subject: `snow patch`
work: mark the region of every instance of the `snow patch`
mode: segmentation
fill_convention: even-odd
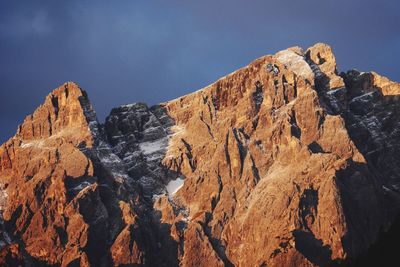
[[[345,90],[345,87],[341,87],[339,88],[334,89],[327,91],[328,96],[329,95],[333,95],[342,90]]]
[[[132,103],[130,104],[123,105],[120,107],[126,108],[130,108],[135,106],[136,105],[138,104],[136,103]]]
[[[375,92],[376,91],[371,91],[373,92],[369,92],[359,96],[353,98],[350,102],[351,103],[355,101],[360,101],[358,100],[365,101],[368,99],[362,99],[364,98],[372,96]]]
[[[125,180],[130,178],[129,177],[125,172],[124,166],[121,160],[118,156],[114,154],[108,144],[101,140],[100,140],[98,145],[96,148],[96,153],[98,158],[103,165],[110,170],[112,174],[117,181],[121,181]]]
[[[111,153],[109,154],[104,156],[100,158],[101,162],[104,163],[108,163],[112,164],[115,163],[119,163],[120,161],[120,160],[115,154],[111,154]]]
[[[396,189],[398,192],[400,190],[400,186],[396,184],[392,185],[394,189]]]
[[[162,150],[166,148],[168,145],[168,139],[169,138],[165,137],[158,140],[154,141],[140,143],[139,146],[142,151],[144,155],[149,155]]]
[[[391,192],[394,191],[389,188],[383,185],[382,188],[382,189],[387,192]]]
[[[174,195],[184,184],[184,179],[183,179],[180,177],[175,180],[171,180],[166,187],[166,189],[169,195]]]

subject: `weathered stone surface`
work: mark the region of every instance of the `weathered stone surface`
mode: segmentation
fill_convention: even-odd
[[[173,122],[167,115],[162,107],[155,106],[150,109],[145,103],[137,103],[114,108],[106,119],[105,128],[109,142],[113,151],[127,166],[128,174],[140,183],[144,191],[145,196],[151,199],[154,194],[159,194],[165,192],[165,184],[172,178],[176,177],[176,174],[168,172],[168,169],[161,164],[162,158],[164,157],[168,143],[168,138],[171,133],[170,127],[172,126]]]
[[[4,199],[2,208],[6,231],[9,237],[7,258],[20,251],[24,255],[30,255],[26,260],[34,264],[42,263],[65,266],[72,264],[78,264],[82,266],[107,266],[113,263],[117,265],[123,260],[115,258],[114,247],[120,244],[121,236],[125,236],[132,244],[145,235],[140,223],[125,219],[126,214],[140,214],[143,206],[140,199],[140,188],[126,173],[124,164],[114,155],[102,136],[102,130],[96,119],[86,94],[75,83],[66,83],[48,96],[43,104],[32,115],[27,117],[15,136],[0,147],[2,195]],[[151,249],[135,246],[131,248],[132,255],[140,255]],[[129,261],[144,262],[140,257],[133,257]]]
[[[375,221],[382,217],[379,197],[373,192],[377,187],[371,180],[365,160],[349,137],[343,119],[326,113],[321,105],[314,84],[314,74],[303,56],[289,50],[256,60],[248,66],[220,80],[203,90],[168,103],[164,106],[182,131],[172,137],[165,161],[166,166],[185,166],[185,160],[190,167],[177,168],[186,178],[184,186],[174,198],[189,211],[188,229],[198,229],[202,235],[194,236],[185,231],[185,247],[195,246],[205,235],[210,242],[217,260],[222,260],[226,265],[245,266],[258,266],[264,264],[278,266],[285,262],[302,262],[306,266],[312,264],[320,265],[356,252],[344,245],[342,241],[352,230],[347,227],[345,211],[342,204],[343,190],[341,180],[351,179],[339,176],[342,170],[356,164],[363,165],[356,168],[360,182],[359,187],[362,197],[369,198],[370,205],[351,199],[364,207],[356,220],[366,220]],[[361,248],[375,239],[382,222],[377,222],[369,226],[367,241],[354,238],[357,248]],[[210,265],[211,253],[202,260],[202,266]],[[182,159],[178,151],[190,151],[190,155]],[[187,260],[183,265],[191,266]]]
[[[337,69],[336,60],[334,55],[330,46],[322,43],[318,43],[306,50],[306,57],[308,61],[313,69],[316,75],[316,81],[323,84],[318,86],[322,87],[324,86],[331,89],[344,87],[344,83],[342,77],[338,76]]]
[[[327,44],[317,44],[307,50],[295,47],[257,59],[245,67],[196,92],[152,107],[139,103],[113,108],[103,127],[98,123],[86,95],[76,84],[68,83],[51,93],[42,106],[21,125],[16,135],[0,147],[0,209],[3,213],[5,225],[0,261],[5,263],[25,261],[58,265],[107,266],[141,265],[154,266],[323,266],[355,259],[369,248],[378,238],[382,230],[388,229],[400,212],[399,101],[400,85],[374,73],[361,73],[354,70],[337,75],[335,55]]]
[[[390,224],[391,219],[386,216],[393,206],[386,206],[382,181],[375,171],[379,163],[372,163],[358,148],[359,141],[351,138],[352,133],[347,116],[341,116],[324,105],[339,105],[332,97],[336,88],[346,91],[343,79],[336,74],[336,61],[329,46],[319,44],[307,50],[305,55],[298,49],[291,49],[256,60],[248,66],[218,81],[205,89],[165,104],[166,109],[180,131],[172,137],[164,162],[168,166],[180,166],[173,169],[185,175],[185,184],[173,199],[189,211],[187,230],[200,223],[204,234],[210,241],[218,259],[223,261],[225,265],[246,266],[286,266],[292,264],[299,266],[321,265],[358,255],[377,239],[380,229]],[[201,235],[195,238],[185,232],[184,246],[195,246],[202,239]],[[396,170],[398,165],[393,158],[387,162],[387,170]],[[347,103],[354,101],[355,95],[345,94],[340,101]],[[364,89],[373,91],[379,79],[374,78]],[[202,260],[202,266],[211,265],[212,254]],[[397,84],[384,80],[384,84],[394,92]],[[386,153],[393,157],[399,149],[393,141],[393,151]],[[382,113],[383,117],[398,109],[394,107]],[[394,181],[400,181],[397,173],[391,172]],[[398,141],[397,130],[391,132]],[[186,157],[182,157],[181,151],[186,151]],[[189,260],[182,263],[190,267]]]

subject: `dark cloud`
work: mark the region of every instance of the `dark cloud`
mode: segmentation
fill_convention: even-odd
[[[152,104],[168,100],[198,89],[263,55],[295,45],[307,47],[318,41],[327,42],[333,47],[341,70],[356,68],[363,70],[374,70],[394,80],[400,80],[398,64],[400,60],[400,29],[397,15],[400,5],[398,1],[378,1],[362,0],[346,1],[288,0],[276,1],[258,0],[180,1],[176,0],[140,1],[121,0],[117,1],[6,1],[0,0],[0,142],[13,135],[18,124],[40,104],[49,91],[66,81],[76,81],[88,92],[101,120],[105,117],[112,107],[129,102],[144,101]]]

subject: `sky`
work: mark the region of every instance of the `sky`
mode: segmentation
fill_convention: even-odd
[[[354,68],[364,71],[373,70],[396,81],[400,81],[400,24],[399,20],[400,0],[370,0],[274,0],[204,0],[200,1],[154,0],[83,1],[25,0],[12,1],[0,0],[0,144],[14,135],[19,124],[41,104],[48,93],[67,81],[74,81],[87,91],[100,121],[103,121],[113,107],[134,102],[145,102],[151,105],[176,98],[201,88],[260,57],[296,45],[306,48],[317,42],[327,42],[333,49],[337,59],[339,72]]]

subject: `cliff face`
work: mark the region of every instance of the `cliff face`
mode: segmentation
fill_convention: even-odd
[[[391,224],[399,214],[399,103],[400,85],[374,73],[361,73],[355,70],[338,75],[335,58],[330,47],[323,44],[317,44],[305,51],[296,47],[260,58],[243,68],[192,94],[152,107],[140,103],[123,106],[112,110],[104,125],[99,124],[86,95],[76,84],[68,83],[52,92],[34,114],[27,117],[15,136],[0,147],[1,208],[3,215],[1,260],[10,263],[66,265],[73,263],[90,266],[130,265],[167,266],[321,266],[357,257],[366,251]]]
[[[43,264],[66,266],[72,264],[87,266],[107,266],[114,262],[145,263],[144,252],[151,250],[151,232],[146,232],[146,216],[142,214],[145,206],[141,201],[140,189],[136,182],[129,179],[124,164],[111,150],[104,137],[85,92],[73,83],[67,83],[51,93],[42,105],[32,115],[27,117],[15,136],[0,147],[1,163],[2,208],[4,221],[3,232],[5,242],[2,253],[19,262],[23,258],[26,264],[38,265]],[[6,252],[10,246],[12,252]]]

